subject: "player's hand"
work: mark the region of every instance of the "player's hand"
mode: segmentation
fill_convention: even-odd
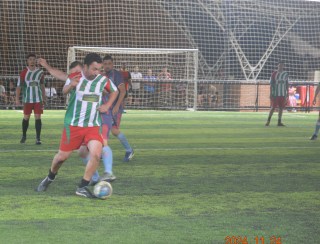
[[[113,110],[112,111],[113,116],[114,115],[118,114],[119,110],[119,106],[114,106]]]
[[[47,103],[47,99],[45,97],[42,101],[42,105],[45,106]]]
[[[42,58],[38,58],[37,61],[37,63],[41,65],[42,67],[47,68],[49,66],[46,60]]]
[[[316,98],[314,98],[313,103],[313,105],[316,105]]]
[[[110,108],[110,105],[106,104],[104,104],[97,108],[97,110],[101,113],[107,113],[107,115]]]

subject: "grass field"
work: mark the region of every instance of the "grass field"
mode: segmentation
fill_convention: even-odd
[[[26,145],[19,145],[22,115],[21,111],[1,111],[0,114],[0,243],[215,243],[225,243],[225,236],[247,236],[249,243],[256,244],[254,237],[264,237],[264,243],[269,244],[271,236],[281,237],[281,242],[287,244],[320,243],[320,141],[310,141],[317,115],[304,113],[284,114],[285,128],[275,127],[276,115],[270,128],[264,128],[267,113],[129,111],[123,117],[122,130],[136,150],[135,158],[129,163],[122,163],[124,152],[117,140],[112,137],[110,144],[114,152],[114,172],[118,178],[113,184],[114,195],[106,201],[85,199],[75,196],[75,189],[83,173],[84,167],[75,153],[62,167],[56,180],[45,193],[38,193],[33,190],[47,173],[53,156],[58,148],[63,121],[64,111],[46,111],[43,117],[42,146],[35,146],[33,117],[30,124]]]

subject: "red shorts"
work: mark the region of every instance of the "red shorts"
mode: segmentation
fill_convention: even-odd
[[[112,128],[120,129],[121,120],[122,116],[122,112],[121,112],[117,113],[117,114],[113,116],[113,121]]]
[[[95,140],[99,141],[103,146],[103,141],[102,137],[100,133],[100,127],[97,126],[93,127],[85,127],[69,126],[70,132],[70,138],[67,138],[66,128],[64,128],[61,139],[60,144],[60,148],[58,148],[62,151],[67,151],[67,152],[79,149],[81,145],[87,145],[91,140]]]
[[[275,108],[277,107],[281,108],[285,108],[286,106],[286,97],[282,96],[278,96],[280,97],[272,97],[271,100],[271,107]]]
[[[32,112],[33,109],[35,115],[36,114],[43,114],[43,104],[39,102],[40,103],[25,103],[24,106],[24,114],[26,115],[30,115]]]

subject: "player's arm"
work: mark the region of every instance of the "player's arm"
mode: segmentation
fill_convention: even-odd
[[[47,69],[48,72],[57,79],[64,81],[66,81],[68,79],[68,75],[64,72],[60,70],[49,65],[45,59],[41,58],[39,58],[38,61],[39,64],[46,69]]]
[[[20,106],[21,105],[20,100],[21,86],[24,82],[25,74],[24,72],[21,72],[19,76],[18,83],[17,81],[16,93],[15,102],[17,106]]]
[[[108,84],[106,85],[105,90],[110,94],[107,102],[102,105],[98,108],[99,112],[104,113],[108,112],[110,108],[111,108],[119,93],[118,89],[117,88],[110,79],[109,82],[110,87],[106,87],[109,85]]]
[[[20,86],[18,87],[16,87],[16,96],[15,101],[16,99],[16,105],[19,106],[21,105],[20,100],[20,94],[21,90]]]
[[[119,92],[119,96],[116,104],[114,105],[113,110],[113,114],[117,114],[122,103],[126,94],[126,89],[124,83],[122,83],[117,87]]]
[[[315,105],[317,100],[317,95],[319,94],[320,90],[320,83],[319,83],[316,89],[313,101],[313,105]]]
[[[272,98],[272,90],[274,82],[274,72],[271,76],[270,81],[270,96],[269,96],[271,100]]]
[[[129,91],[133,90],[132,89],[132,79],[130,71],[129,73],[128,71],[129,75],[128,79],[129,87]]]
[[[64,95],[66,95],[70,93],[78,84],[80,80],[81,76],[81,74],[78,75],[73,77],[68,78],[64,86],[62,91]]]
[[[47,104],[46,103],[46,98],[47,100],[45,91],[45,87],[44,83],[45,84],[44,76],[43,73],[40,81],[40,85],[42,93],[42,97],[43,105]]]

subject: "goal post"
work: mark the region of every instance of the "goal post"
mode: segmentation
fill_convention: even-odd
[[[133,86],[133,90],[134,94],[129,94],[128,106],[144,108],[165,109],[192,109],[196,110],[197,106],[197,92],[198,58],[198,49],[175,49],[141,48],[129,48],[99,47],[72,46],[68,50],[67,67],[75,60],[82,61],[87,53],[98,53],[102,58],[106,55],[111,55],[113,59],[115,69],[120,69],[121,65],[125,64],[127,70],[131,73],[140,73],[141,75],[139,79],[132,78]],[[167,69],[167,72],[170,73],[170,77],[163,77],[163,69]]]

